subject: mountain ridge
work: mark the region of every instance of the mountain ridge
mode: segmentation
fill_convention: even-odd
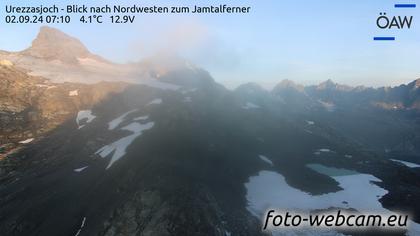
[[[73,65],[87,62],[80,61],[80,59],[90,59],[97,62],[107,64],[111,66],[118,65],[98,55],[92,54],[86,46],[78,39],[56,28],[48,26],[42,26],[36,37],[32,42],[31,46],[19,52],[9,52],[4,50],[0,50],[0,57],[7,57],[7,54],[20,54],[24,56],[29,56],[49,61],[50,64],[54,59]],[[125,71],[123,74],[127,74],[127,71],[133,70],[133,67],[151,67],[152,76],[160,75],[167,71],[182,67],[186,67],[199,69],[199,67],[193,66],[188,61],[178,58],[178,62],[173,63],[174,55],[168,55],[160,54],[134,62],[125,64],[120,64],[120,70]],[[319,90],[325,90],[360,91],[374,89],[374,90],[395,88],[404,85],[411,86],[415,89],[420,88],[420,79],[416,79],[408,83],[395,86],[384,86],[376,88],[363,85],[359,86],[351,86],[337,83],[330,79],[321,82],[317,84],[309,85],[304,86],[292,80],[286,79],[281,81],[270,90],[271,92],[277,88],[282,87],[294,87],[301,92],[304,88],[315,87]],[[18,60],[14,57],[11,61],[19,66]],[[26,69],[31,70],[30,66],[22,66]],[[81,80],[76,82],[87,82],[87,80]],[[51,76],[40,75],[51,79]],[[134,82],[131,78],[127,82]],[[72,82],[69,78],[67,81]]]

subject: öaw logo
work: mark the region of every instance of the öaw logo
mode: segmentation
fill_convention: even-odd
[[[404,16],[398,15],[390,16],[385,12],[381,12],[379,16],[376,21],[376,25],[379,29],[384,30],[393,30],[398,29],[396,30],[407,29],[411,29],[413,21],[413,16],[411,15],[412,16],[402,15]],[[394,8],[399,9],[411,9],[416,8],[416,4],[409,3],[405,3],[403,4],[396,4],[395,3]],[[396,40],[396,36],[381,36],[377,37],[373,37],[375,41],[392,41]]]

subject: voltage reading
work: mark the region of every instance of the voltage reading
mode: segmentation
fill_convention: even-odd
[[[113,23],[133,23],[135,19],[135,16],[125,15],[119,16],[121,15],[117,15],[113,16],[110,16],[112,24]]]

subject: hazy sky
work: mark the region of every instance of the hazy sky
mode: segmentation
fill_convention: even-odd
[[[406,83],[420,77],[420,33],[419,8],[411,9],[394,9],[393,4],[402,2],[398,0],[271,0],[241,1],[237,0],[211,1],[163,1],[125,0],[117,3],[129,6],[135,3],[145,5],[178,5],[189,4],[211,5],[223,4],[252,6],[251,13],[247,14],[173,15],[137,15],[135,24],[118,25],[104,24],[84,25],[78,22],[77,14],[72,19],[73,23],[66,25],[60,24],[50,25],[78,38],[93,52],[113,61],[120,62],[135,61],[157,52],[170,50],[177,53],[209,71],[215,79],[229,87],[234,87],[241,83],[252,81],[259,83],[266,87],[271,87],[283,79],[290,79],[303,84],[312,84],[329,79],[343,84],[378,86]],[[64,5],[50,0],[25,1],[1,0],[0,49],[16,51],[28,47],[41,25],[8,25],[4,23],[5,5],[9,3],[26,3],[34,6],[51,4]],[[415,16],[410,30],[377,30],[376,20],[380,12],[386,12],[388,16],[400,15]],[[73,0],[75,4],[114,4],[118,1],[102,0],[90,1],[86,0]],[[371,40],[375,36],[394,36],[398,39],[393,42],[379,42]],[[405,0],[404,3],[419,3],[413,0]]]

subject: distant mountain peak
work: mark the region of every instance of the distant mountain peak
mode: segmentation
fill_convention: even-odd
[[[302,91],[304,90],[304,86],[296,83],[294,81],[287,79],[285,79],[280,82],[280,83],[275,86],[273,90],[274,90],[290,89],[291,88],[295,90],[303,92]]]
[[[77,63],[77,58],[85,58],[91,55],[88,49],[77,39],[68,35],[61,31],[57,29],[46,26],[42,26],[36,38],[32,42],[31,48],[26,49],[23,53],[34,57],[41,58],[48,60],[59,60],[64,62],[73,63]]]
[[[253,82],[248,82],[250,83],[243,84],[239,86],[235,89],[235,91],[244,92],[248,94],[256,94],[267,93],[268,91],[266,90],[257,83]]]
[[[330,79],[329,79],[325,81],[320,83],[318,86],[318,89],[323,89],[336,88],[337,84]]]
[[[409,86],[407,87],[413,90],[416,90],[420,88],[420,79],[417,79],[413,81],[412,82],[407,84],[406,86]],[[406,85],[402,85],[400,86],[404,86]]]
[[[316,88],[319,90],[335,90],[346,91],[350,91],[355,88],[353,88],[353,87],[336,83],[333,80],[329,79],[325,81],[320,83]]]

